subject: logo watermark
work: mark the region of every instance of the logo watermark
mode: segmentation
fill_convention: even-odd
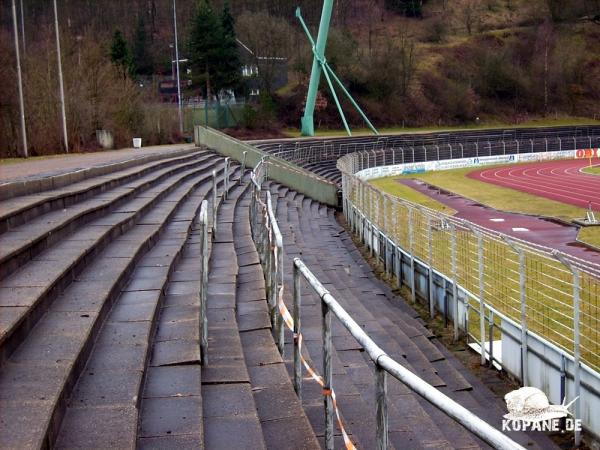
[[[546,395],[539,389],[532,387],[524,387],[513,391],[505,395],[508,412],[504,417],[502,424],[502,431],[548,431],[552,432],[564,430],[569,431],[582,431],[582,420],[573,418],[569,408],[577,399],[575,399],[568,404],[554,405],[550,403]]]
[[[582,431],[582,423],[581,419],[574,419],[569,418],[565,419],[551,419],[543,421],[535,422],[520,420],[503,419],[502,424],[502,432],[517,431],[526,431],[524,432],[533,431],[553,432],[566,431]]]

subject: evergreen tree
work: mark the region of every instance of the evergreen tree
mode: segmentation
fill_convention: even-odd
[[[230,11],[228,2],[225,2],[221,17],[221,30],[222,34],[221,43],[219,54],[219,60],[220,60],[217,83],[219,87],[223,89],[235,89],[239,86],[241,79],[241,65],[235,31],[235,21]]]
[[[206,96],[208,97],[213,89],[210,85],[215,83],[219,67],[222,34],[222,30],[218,20],[208,0],[202,0],[199,5],[193,21],[189,45],[189,54],[190,64],[195,82],[203,82],[206,86]]]
[[[422,17],[422,9],[423,3],[427,0],[385,0],[385,7],[389,10],[400,13],[406,16],[411,17]]]
[[[121,68],[124,77],[132,73],[133,64],[129,48],[120,30],[116,29],[114,33],[110,48],[110,58],[113,63]]]
[[[140,14],[136,27],[134,37],[132,55],[136,75],[151,75],[154,71],[154,66],[152,58],[147,49],[147,34],[143,14]]]

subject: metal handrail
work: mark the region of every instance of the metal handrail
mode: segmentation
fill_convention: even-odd
[[[201,269],[202,271],[201,276],[200,303],[200,338],[201,360],[202,365],[206,366],[208,362],[208,323],[206,311],[207,294],[209,262],[208,247],[208,230],[209,226],[208,219],[208,200],[202,200],[199,216],[199,223],[201,230],[202,248]]]
[[[323,315],[323,348],[324,360],[323,393],[330,393],[325,396],[326,428],[325,441],[327,449],[333,449],[333,428],[334,398],[331,390],[333,373],[331,360],[332,350],[331,319],[333,313],[365,349],[377,367],[377,444],[380,449],[387,448],[387,432],[386,378],[387,372],[396,378],[482,439],[499,449],[522,449],[522,447],[423,380],[406,369],[391,358],[371,339],[329,293],[300,259],[296,258],[294,262],[294,282],[293,286],[294,310],[293,324],[287,323],[294,329],[294,387],[301,398],[302,383],[301,330],[300,309],[301,299],[300,276],[304,277],[321,298]],[[287,311],[283,301],[283,240],[273,208],[271,194],[269,190],[262,196],[262,184],[267,179],[268,157],[263,157],[251,173],[253,188],[250,213],[251,230],[265,275],[272,326],[279,351],[283,355],[284,341],[284,315]]]
[[[259,162],[251,173],[251,180],[253,184],[253,192],[251,198],[250,220],[252,236],[257,248],[262,266],[265,274],[271,324],[274,330],[279,352],[283,355],[284,351],[284,330],[283,317],[278,306],[282,303],[283,281],[283,239],[272,206],[271,194],[268,190],[263,201],[262,193],[262,184],[267,178],[269,159],[266,155]]]
[[[364,349],[376,366],[377,438],[377,449],[386,449],[388,438],[387,395],[387,377],[388,373],[483,440],[497,449],[524,449],[523,447],[417,376],[387,355],[362,329],[299,258],[294,258],[294,318],[300,318],[301,297],[300,276],[301,274],[321,299],[323,326],[323,392],[332,392],[332,352],[331,313],[337,318]],[[325,441],[327,449],[333,449],[333,420],[334,408],[332,396],[327,394],[325,404],[325,416],[326,420]],[[302,379],[301,372],[301,347],[299,339],[294,339],[294,385],[301,388]],[[301,333],[300,324],[295,324],[294,331],[296,336]]]

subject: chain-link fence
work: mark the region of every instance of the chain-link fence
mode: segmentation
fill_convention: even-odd
[[[344,206],[349,210],[350,204],[367,217],[375,227],[407,252],[410,256],[457,283],[458,287],[468,293],[467,311],[480,311],[480,301],[523,326],[527,332],[535,333],[573,355],[579,353],[583,362],[596,370],[600,370],[600,267],[565,254],[558,254],[550,249],[534,245],[392,196],[359,179],[354,173],[372,165],[374,159],[367,160],[364,154],[358,153],[341,158],[337,165],[343,175]],[[466,330],[476,335],[474,329]],[[478,340],[486,340],[477,335]]]

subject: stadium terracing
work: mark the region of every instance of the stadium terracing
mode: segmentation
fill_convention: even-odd
[[[196,148],[1,184],[0,269],[0,445],[4,448],[274,448],[559,448],[545,433],[502,430],[502,417],[507,412],[494,371],[498,368],[518,383],[542,389],[554,405],[580,396],[572,411],[583,422],[585,438],[600,435],[600,419],[592,413],[600,408],[599,268],[583,260],[476,226],[388,196],[365,183],[369,177],[425,163],[467,159],[474,163],[518,155],[521,161],[568,156],[568,152],[600,147],[600,127],[561,127],[332,139],[242,143],[211,129],[196,128]],[[484,381],[441,343],[438,333],[453,335],[460,354],[483,347]],[[448,328],[434,332],[426,325],[431,314]]]

